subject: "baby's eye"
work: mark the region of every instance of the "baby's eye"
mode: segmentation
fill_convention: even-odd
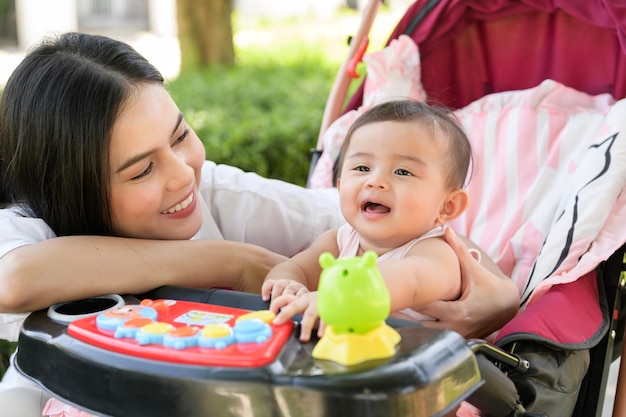
[[[354,168],[354,170],[361,172],[369,172],[369,167],[363,165],[359,165]]]
[[[412,175],[411,172],[408,171],[404,169],[397,169],[395,172],[395,174],[402,176],[410,176]]]

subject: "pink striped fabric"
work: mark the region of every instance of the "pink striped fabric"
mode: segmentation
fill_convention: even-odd
[[[547,79],[535,88],[489,95],[456,112],[469,133],[475,154],[475,163],[468,189],[472,201],[469,210],[451,225],[456,231],[466,235],[482,247],[517,284],[525,305],[549,289],[551,285],[573,281],[591,270],[626,242],[626,228],[607,227],[608,223],[615,225],[626,220],[626,207],[623,194],[626,183],[626,140],[620,138],[626,131],[626,100],[615,102],[609,94],[591,96]]]

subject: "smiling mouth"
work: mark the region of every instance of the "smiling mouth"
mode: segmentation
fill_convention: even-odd
[[[381,204],[372,202],[366,202],[362,207],[362,211],[366,212],[367,213],[388,213],[390,212],[390,208]]]
[[[185,200],[168,209],[161,212],[161,214],[172,214],[182,210],[188,207],[192,202],[194,197],[194,193],[191,193]]]

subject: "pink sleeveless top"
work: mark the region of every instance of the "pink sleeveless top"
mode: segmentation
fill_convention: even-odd
[[[348,224],[345,224],[338,229],[337,240],[339,251],[339,257],[352,257],[357,255],[360,245],[360,240],[357,231]],[[400,247],[391,250],[379,256],[377,262],[389,259],[400,259],[404,258],[409,250],[417,243],[427,238],[438,237],[443,235],[448,225],[442,225],[432,229],[421,236],[410,241]],[[395,313],[392,313],[391,317],[415,321],[433,320],[433,318],[420,313],[411,308],[407,308]]]

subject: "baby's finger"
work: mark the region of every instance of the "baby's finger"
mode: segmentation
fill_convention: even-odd
[[[289,280],[279,279],[281,280],[276,280],[273,286],[271,296],[272,298],[276,298],[280,296],[284,293],[290,282]]]
[[[272,291],[274,285],[276,281],[274,280],[267,280],[263,282],[261,290],[261,294],[263,301],[269,301]]]
[[[309,290],[305,287],[303,286],[298,289],[298,291],[294,294],[299,297],[304,295],[305,294],[309,293]]]
[[[275,298],[273,297],[269,307],[270,311],[277,313],[286,306],[297,298],[298,297],[296,297],[292,295],[281,295]]]
[[[307,342],[310,340],[312,332],[315,327],[317,320],[317,315],[315,312],[311,312],[309,307],[302,315],[300,335],[300,342]]]
[[[319,322],[318,333],[318,337],[321,338],[324,334],[326,327],[325,323],[321,320]]]
[[[306,301],[303,302],[303,298],[290,295],[285,295],[278,298],[276,305],[279,311],[273,321],[274,324],[280,324],[284,323],[295,315],[301,313],[306,309],[307,305]]]
[[[283,293],[284,294],[298,295],[298,292],[303,288],[304,288],[302,284],[298,283],[290,283],[284,288]]]

